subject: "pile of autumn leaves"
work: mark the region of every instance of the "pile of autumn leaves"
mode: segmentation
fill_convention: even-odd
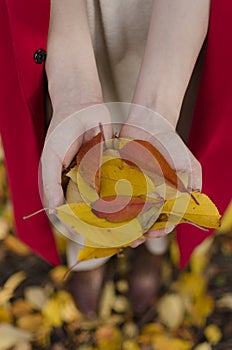
[[[159,150],[146,141],[117,138],[112,139],[106,142],[102,131],[82,146],[77,155],[75,163],[66,176],[69,180],[65,190],[65,196],[67,203],[57,208],[57,215],[65,225],[69,227],[73,234],[82,235],[85,244],[78,257],[78,261],[99,257],[112,256],[142,237],[149,231],[171,226],[181,223],[188,222],[206,228],[218,228],[220,224],[220,215],[216,207],[206,195],[198,192],[190,193],[187,189],[187,176],[181,176],[175,172]]]

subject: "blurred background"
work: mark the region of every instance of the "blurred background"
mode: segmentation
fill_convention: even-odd
[[[14,222],[2,147],[0,142],[0,350],[29,350],[33,349],[44,350],[71,350],[75,349],[86,350],[150,350],[227,350],[232,349],[232,206],[229,207],[223,219],[222,226],[214,236],[206,240],[195,251],[188,266],[183,270],[178,269],[178,251],[175,240],[175,233],[170,235],[170,246],[161,266],[161,285],[159,295],[155,297],[152,307],[141,315],[134,314],[128,294],[128,278],[131,268],[129,258],[132,253],[130,248],[120,257],[114,257],[109,261],[108,276],[102,288],[98,317],[89,320],[80,312],[67,288],[68,282],[63,278],[67,270],[64,256],[62,265],[54,268],[31,252],[15,235]],[[57,243],[63,256],[65,252],[65,238],[57,235]]]

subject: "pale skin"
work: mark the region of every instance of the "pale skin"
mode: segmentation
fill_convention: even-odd
[[[207,33],[210,4],[210,0],[154,0],[152,13],[145,51],[132,102],[138,104],[143,105],[163,115],[171,124],[175,128],[178,120],[183,98],[197,58]],[[48,133],[49,135],[59,123],[72,113],[88,106],[104,103],[103,96],[92,45],[88,23],[85,0],[69,0],[68,4],[63,0],[51,0],[51,17],[48,42],[46,68],[48,79],[49,92],[53,108],[53,115]],[[80,139],[70,149],[62,162],[59,154],[46,160],[44,166],[53,164],[53,172],[46,175],[44,182],[51,208],[62,203],[62,192],[60,184],[61,169],[67,167],[83,142],[93,135],[86,134],[84,139]],[[98,119],[87,125],[82,124],[83,132],[91,126],[95,126],[99,123],[110,123],[110,117],[106,109]],[[122,136],[136,137],[136,131],[132,128],[124,127],[121,132]],[[136,124],[136,114],[130,114],[128,122]],[[106,137],[110,137],[112,131],[106,128]],[[151,125],[145,123],[144,128],[150,131]],[[199,173],[198,162],[193,158],[193,163],[197,165]],[[67,61],[66,56],[73,57]]]

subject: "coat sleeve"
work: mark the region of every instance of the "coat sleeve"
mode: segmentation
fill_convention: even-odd
[[[4,48],[0,68],[1,83],[0,88],[0,129],[5,155],[8,178],[15,217],[16,231],[19,237],[23,241],[34,251],[43,258],[53,264],[59,264],[60,260],[56,247],[55,242],[48,218],[44,212],[27,220],[23,220],[23,216],[42,208],[38,186],[38,168],[44,137],[44,87],[45,79],[44,72],[44,62],[37,64],[34,59],[34,53],[41,48],[46,50],[46,45],[49,17],[49,1],[45,0],[38,2],[33,2],[26,0],[22,3],[15,0],[10,1],[0,0],[0,31],[4,36],[0,35],[0,45]]]
[[[232,99],[232,46],[229,44],[231,40],[231,27],[232,5],[231,0],[223,0],[219,2],[216,0],[212,0],[209,27],[206,50],[199,91],[196,104],[189,140],[189,147],[202,165],[203,181],[203,192],[210,196],[217,206],[222,215],[231,201],[232,194],[231,181],[232,173],[231,156],[232,152],[231,131]],[[185,266],[193,249],[214,231],[205,232],[200,230],[195,227],[185,224],[178,227],[177,232],[177,236],[181,257],[181,267]]]

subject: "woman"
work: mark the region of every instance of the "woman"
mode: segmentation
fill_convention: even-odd
[[[73,112],[93,104],[111,101],[131,101],[148,107],[165,116],[175,128],[177,123],[184,95],[197,58],[205,38],[208,26],[209,0],[193,2],[182,0],[177,3],[170,0],[165,1],[159,0],[142,2],[138,1],[87,1],[87,11],[84,1],[63,1],[53,0],[49,9],[49,1],[43,0],[38,4],[25,1],[23,6],[15,1],[0,0],[2,33],[6,33],[1,42],[5,49],[5,54],[2,58],[1,73],[4,83],[1,87],[1,132],[6,155],[7,166],[16,219],[16,226],[19,237],[35,251],[53,264],[59,264],[59,257],[55,247],[54,239],[46,215],[42,213],[27,221],[22,220],[23,216],[41,207],[37,186],[37,169],[44,138],[43,97],[45,53],[47,47],[46,70],[50,97],[53,109],[53,115],[48,133],[52,131],[58,123]],[[232,51],[226,44],[226,38],[229,33],[229,15],[231,8],[229,0],[224,0],[220,5],[214,0],[211,5],[210,21],[205,60],[196,108],[190,135],[189,146],[203,166],[203,191],[211,196],[223,212],[232,197],[228,189],[230,181],[229,171],[223,171],[221,166],[215,168],[215,161],[221,162],[221,154],[231,153],[231,145],[229,141],[229,113],[231,106],[229,83],[232,72],[230,66]],[[181,266],[186,263],[191,252],[208,234],[190,226],[178,228],[178,240],[181,250]],[[52,190],[48,196],[52,207],[60,203],[61,195],[58,178],[48,178],[46,186]],[[60,169],[68,164],[73,155],[71,152],[62,165],[58,162],[52,164],[53,169]],[[123,134],[127,136],[136,136],[131,130],[123,129]],[[134,124],[138,123],[135,115],[130,122]],[[103,121],[110,121],[109,116],[105,115]],[[216,180],[216,172],[222,182]],[[212,84],[216,79],[218,85]],[[51,15],[49,25],[49,10]],[[47,43],[48,24],[49,34]]]

